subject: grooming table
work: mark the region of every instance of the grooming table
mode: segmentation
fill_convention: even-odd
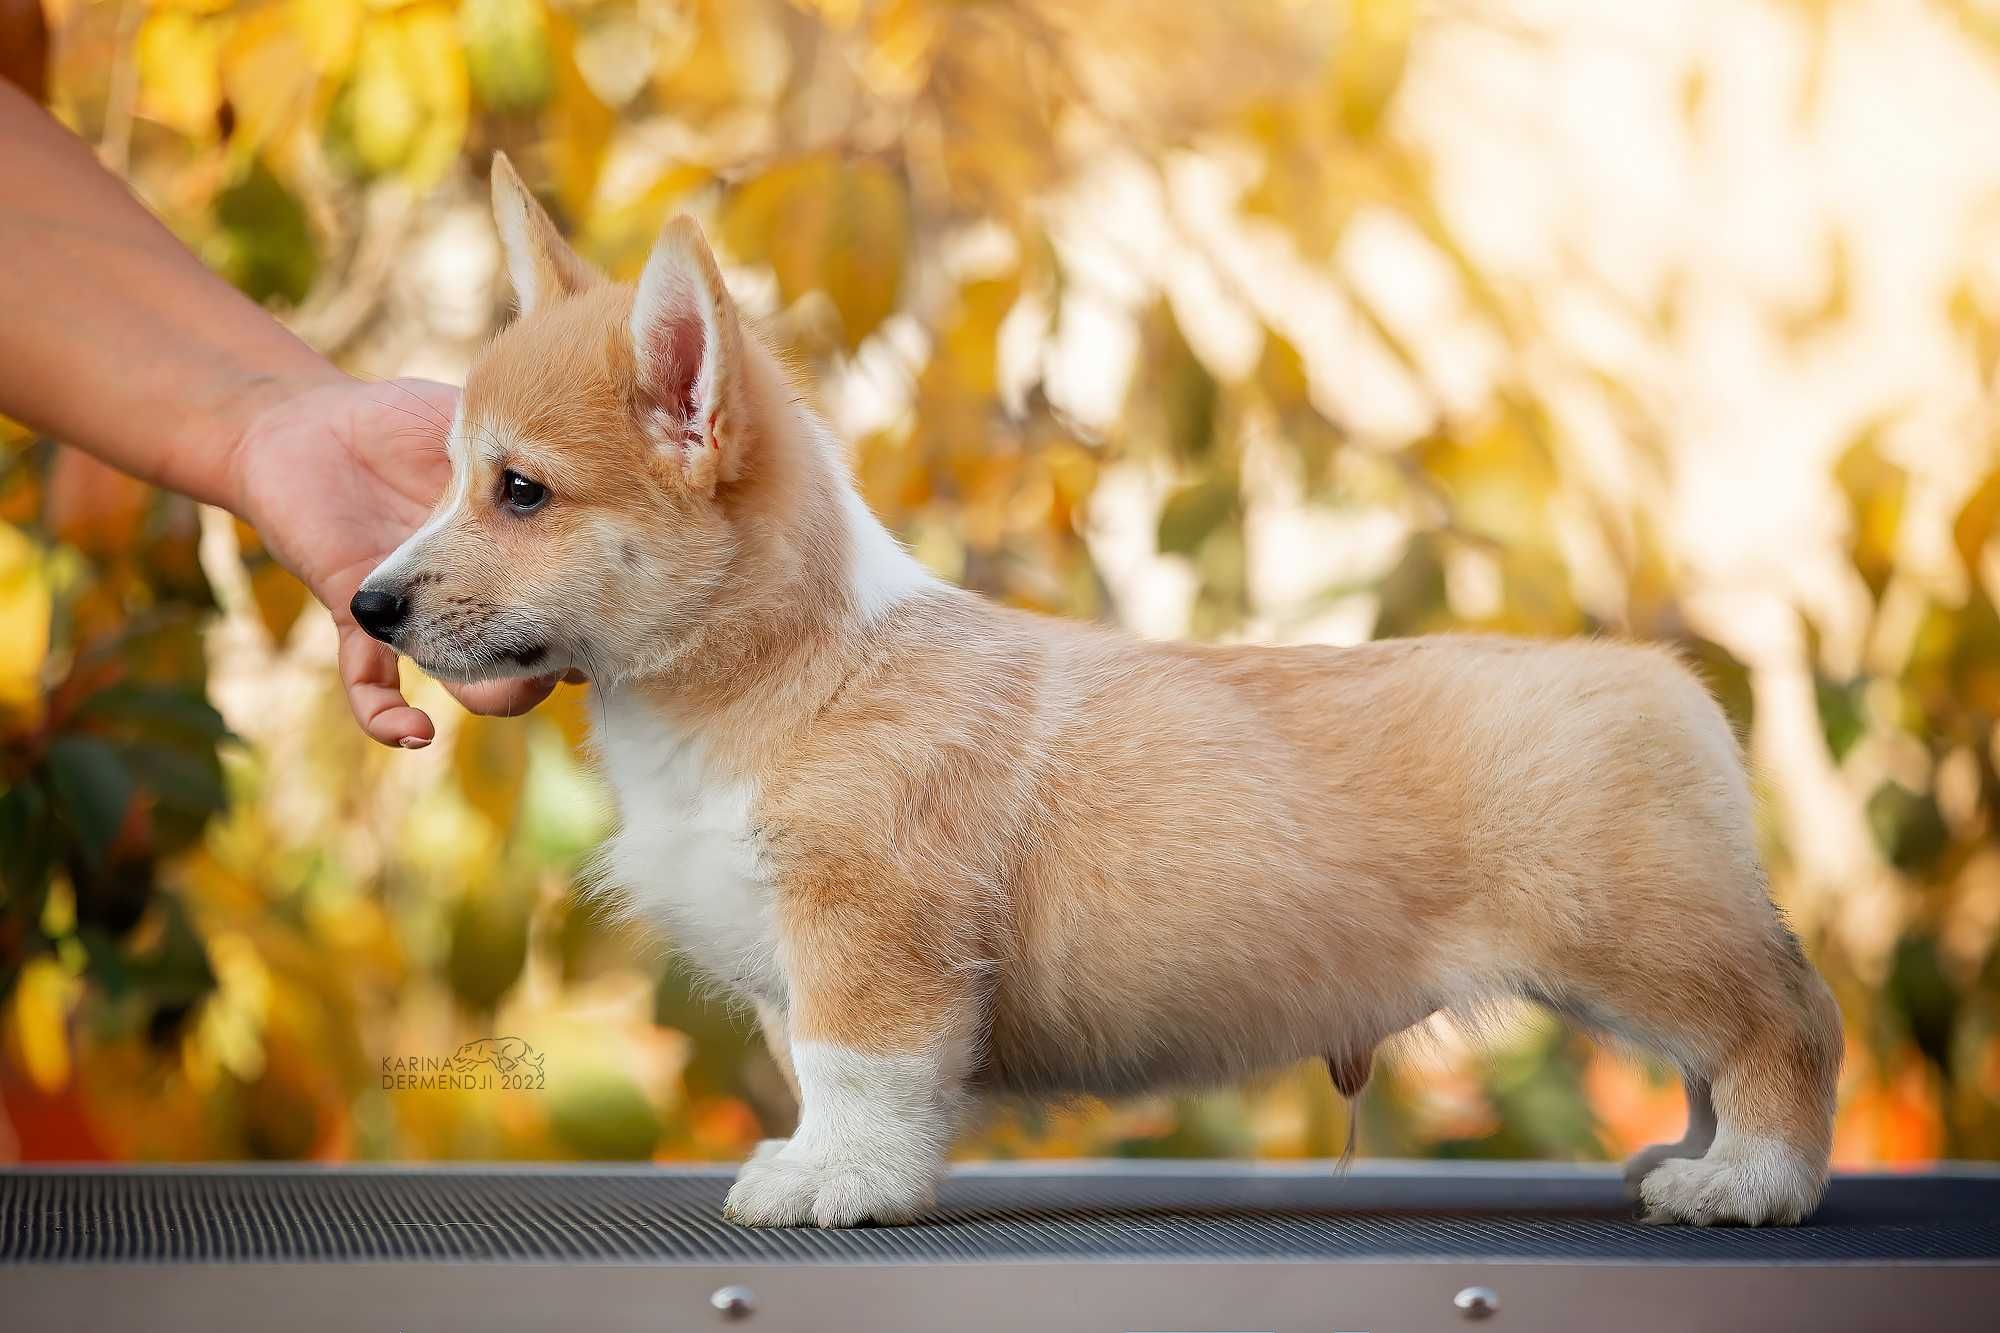
[[[1785,1229],[1638,1226],[1611,1168],[1364,1163],[1343,1177],[1324,1164],[1063,1163],[958,1168],[932,1221],[902,1228],[749,1230],[720,1221],[729,1170],[638,1166],[28,1168],[0,1171],[0,1331],[236,1330],[514,1333],[605,1330],[963,1331],[1046,1330],[1305,1333],[1484,1328],[1585,1331],[2000,1328],[2000,1172],[1971,1166],[1918,1175],[1843,1175],[1809,1225]]]

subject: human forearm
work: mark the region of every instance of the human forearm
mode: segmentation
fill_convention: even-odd
[[[233,455],[244,428],[262,409],[313,383],[339,379],[339,372],[254,303],[211,273],[114,178],[99,167],[87,147],[19,92],[0,82],[0,312],[0,411],[148,480],[233,509],[239,505]]]

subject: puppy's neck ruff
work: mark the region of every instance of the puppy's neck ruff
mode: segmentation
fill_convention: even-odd
[[[865,643],[882,621],[916,598],[963,595],[931,574],[884,526],[860,495],[839,439],[808,410],[794,403],[780,366],[761,348],[752,348],[758,468],[737,485],[739,543],[735,560],[698,632],[684,642],[662,644],[662,670],[637,673],[623,683],[652,698],[692,730],[723,724],[741,732],[772,736],[817,705],[865,655]]]
[[[846,589],[849,605],[864,627],[907,599],[946,587],[914,558],[869,509],[850,477],[840,478],[840,509],[845,532],[847,555]]]

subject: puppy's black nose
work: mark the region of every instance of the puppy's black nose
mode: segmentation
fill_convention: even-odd
[[[408,603],[404,597],[390,592],[365,589],[356,593],[351,602],[350,609],[356,621],[369,635],[384,642],[390,642],[395,631],[407,615]]]

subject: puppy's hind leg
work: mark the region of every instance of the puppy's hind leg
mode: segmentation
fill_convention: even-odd
[[[1794,1224],[1815,1208],[1827,1183],[1836,1085],[1843,1048],[1838,1011],[1823,982],[1801,958],[1785,982],[1786,999],[1755,1016],[1751,1028],[1716,1060],[1710,1072],[1716,1127],[1713,1142],[1699,1159],[1666,1159],[1644,1176],[1638,1187],[1649,1220],[1696,1223]]]
[[[1836,1083],[1842,1052],[1841,1020],[1829,992],[1767,901],[1755,929],[1720,928],[1704,936],[1682,932],[1678,948],[1650,950],[1635,942],[1619,969],[1577,966],[1570,971],[1559,1007],[1598,1027],[1667,1056],[1683,1069],[1690,1091],[1689,1131],[1680,1143],[1647,1149],[1627,1166],[1650,1222],[1792,1224],[1815,1208],[1826,1184]]]
[[[1640,1181],[1657,1166],[1670,1159],[1694,1159],[1702,1157],[1713,1143],[1716,1131],[1716,1121],[1711,1089],[1704,1080],[1684,1075],[1683,1079],[1688,1108],[1688,1118],[1685,1132],[1679,1141],[1651,1145],[1638,1151],[1625,1164],[1624,1177],[1628,1191],[1636,1197]]]
[[[769,1053],[792,1097],[794,1115],[802,1109],[803,1099],[797,1073],[791,1054],[786,1013],[774,1004],[760,1000],[755,1005],[759,1025]],[[759,1162],[775,1156],[787,1146],[789,1139],[771,1138],[761,1140],[753,1151],[750,1161]]]

